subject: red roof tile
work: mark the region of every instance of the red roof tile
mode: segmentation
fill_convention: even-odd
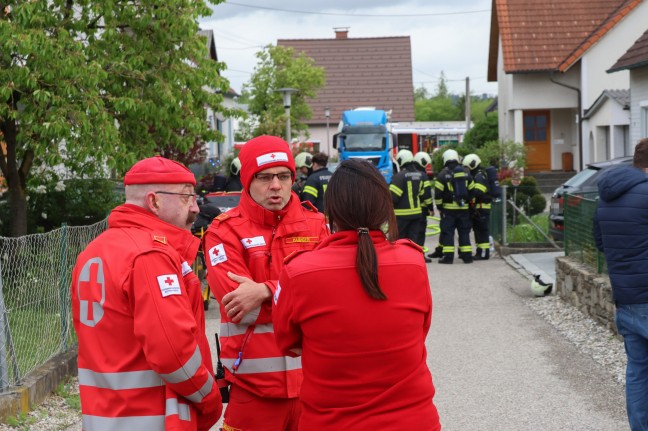
[[[414,121],[414,105],[411,48],[409,36],[399,37],[349,38],[342,37],[327,39],[279,39],[277,45],[292,47],[298,52],[303,52],[314,60],[316,65],[325,68],[326,84],[319,92],[317,97],[309,102],[314,117],[306,124],[321,124],[325,123],[324,110],[328,107],[331,112],[331,121],[336,122],[341,116],[342,111],[363,106],[373,106],[379,109],[392,110],[391,121]]]
[[[493,0],[494,8],[491,19],[491,50],[489,60],[489,80],[496,80],[496,67],[498,50],[493,48],[501,35],[501,45],[505,73],[517,73],[547,71],[566,71],[594,44],[609,30],[639,4],[642,0],[537,0],[533,2],[526,0]]]

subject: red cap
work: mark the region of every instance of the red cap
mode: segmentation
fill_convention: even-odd
[[[266,135],[263,135],[250,140],[244,145],[239,154],[239,159],[241,163],[241,167],[240,176],[243,187],[248,190],[254,174],[266,169],[274,167],[283,166],[288,167],[295,177],[295,162],[287,142],[278,137]]]
[[[124,185],[145,184],[182,184],[189,183],[195,186],[196,182],[194,174],[186,167],[180,163],[160,156],[156,156],[150,158],[144,159],[134,164],[124,177]]]

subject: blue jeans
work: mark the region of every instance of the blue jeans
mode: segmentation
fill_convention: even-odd
[[[626,401],[627,413],[630,425],[632,431],[648,431],[648,303],[641,304],[619,304],[615,316],[615,322],[619,333],[623,336],[626,354],[628,358],[626,372]]]

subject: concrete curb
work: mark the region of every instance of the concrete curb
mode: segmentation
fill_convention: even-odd
[[[77,375],[77,351],[76,348],[55,356],[23,379],[23,384],[19,386],[10,388],[7,392],[0,393],[0,420],[4,421],[10,416],[16,416],[22,413],[27,413],[32,409],[40,405],[46,397],[54,391],[61,382],[65,380],[68,376]]]

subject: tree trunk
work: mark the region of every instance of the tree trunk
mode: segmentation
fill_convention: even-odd
[[[11,219],[11,236],[16,237],[22,236],[27,234],[27,203],[25,190],[21,188],[19,184],[16,184],[16,187],[9,186],[9,200]]]
[[[6,159],[0,161],[2,171],[5,176],[9,190],[10,224],[10,234],[14,237],[22,236],[27,234],[27,221],[26,178],[33,161],[33,150],[26,150],[20,169],[18,168],[17,159],[17,133],[15,120],[9,119],[5,119],[0,125],[5,143],[7,147],[7,152]]]

